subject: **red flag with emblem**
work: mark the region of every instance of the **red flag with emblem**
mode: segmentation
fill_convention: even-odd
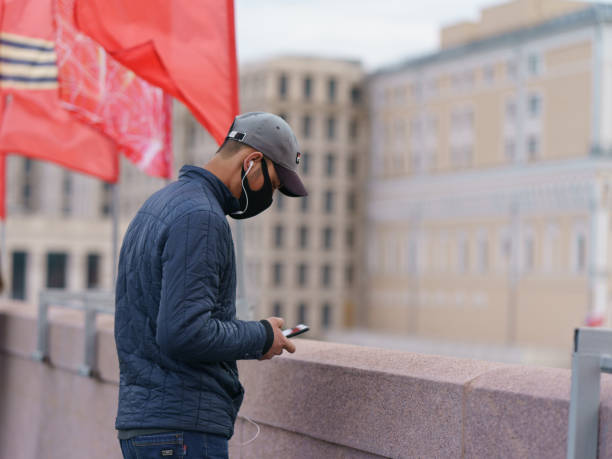
[[[75,0],[75,15],[77,27],[100,44],[117,60],[143,78],[160,87],[183,102],[216,140],[221,144],[238,110],[237,69],[236,61],[233,0],[128,0]]]
[[[74,0],[55,0],[56,49],[58,60],[59,92],[63,107],[84,121],[97,127],[115,141],[126,156],[148,175],[170,178],[172,174],[171,127],[171,97],[162,90],[139,77],[108,55],[104,49],[94,41],[77,30],[74,24]]]
[[[57,62],[51,0],[3,0],[3,11],[0,27],[0,96],[3,100],[3,108],[0,120],[0,153],[14,153],[57,163],[65,167],[112,182],[117,180],[119,170],[117,148],[113,141],[94,127],[81,122],[60,106],[60,100],[58,96]]]

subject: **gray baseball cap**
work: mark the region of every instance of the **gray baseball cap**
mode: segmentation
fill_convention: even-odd
[[[288,196],[295,197],[300,197],[308,194],[302,182],[297,173],[297,168],[299,164],[301,155],[296,137],[288,123],[279,116],[265,112],[247,112],[236,117],[226,138],[243,143],[259,151],[273,162],[281,184],[279,191]]]

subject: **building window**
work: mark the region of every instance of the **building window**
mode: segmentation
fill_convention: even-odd
[[[488,270],[489,262],[488,246],[488,242],[486,238],[482,237],[478,243],[478,251],[477,256],[478,270],[480,273],[484,273]]]
[[[575,237],[575,272],[580,273],[585,273],[587,268],[587,243],[585,234],[581,232]]]
[[[511,265],[513,250],[513,243],[509,228],[504,230],[500,233],[499,238],[499,258],[498,256],[499,268],[502,270],[509,270]]]
[[[347,228],[346,233],[346,244],[347,248],[353,248],[354,244],[354,230],[351,228]]]
[[[559,226],[553,223],[548,225],[543,241],[542,254],[543,271],[547,273],[551,273],[559,269],[561,265],[560,260],[560,256],[558,248],[559,242]]]
[[[357,105],[360,104],[361,100],[361,89],[358,87],[353,87],[351,90],[351,101],[353,105]]]
[[[298,323],[300,324],[304,324],[308,323],[307,316],[307,305],[304,303],[300,303],[298,306],[298,315],[297,313],[298,319]]]
[[[287,98],[288,90],[288,78],[286,74],[281,74],[279,77],[278,85],[279,97],[281,100],[285,100]]]
[[[32,210],[32,201],[31,184],[27,180],[23,185],[22,190],[22,194],[24,210],[28,211]]]
[[[310,154],[307,152],[303,152],[300,160],[301,172],[304,176],[308,175],[310,168]]]
[[[283,247],[284,237],[284,227],[281,225],[276,225],[274,229],[274,246],[277,248],[281,248]]]
[[[312,94],[312,77],[308,76],[306,76],[303,81],[303,95],[305,100],[311,100]]]
[[[273,303],[272,312],[272,316],[275,317],[283,317],[283,307],[282,303],[278,301]]]
[[[283,281],[283,264],[279,262],[278,262],[273,265],[273,284],[274,286],[278,286],[282,285]]]
[[[66,288],[67,253],[47,253],[47,280],[46,284],[47,288],[57,288],[62,289]]]
[[[196,148],[198,144],[197,127],[196,123],[189,121],[186,126],[185,131],[185,142],[187,150],[192,150]]]
[[[333,212],[334,202],[334,192],[330,190],[327,190],[324,195],[324,208],[326,213],[331,213]]]
[[[27,262],[27,253],[22,251],[17,251],[12,253],[12,265],[11,298],[19,300],[26,300],[26,284]]]
[[[466,273],[469,268],[469,245],[467,239],[462,238],[459,242],[458,247],[458,269],[460,273]]]
[[[328,140],[333,140],[335,137],[335,129],[336,121],[334,117],[328,117],[327,120],[327,136]]]
[[[332,283],[332,266],[328,264],[326,264],[322,266],[321,276],[321,282],[323,287],[330,287]]]
[[[32,182],[32,178],[33,160],[29,158],[24,158],[24,181],[22,189],[22,194],[24,210],[29,211],[33,210]]]
[[[541,67],[540,63],[541,64],[539,55],[535,54],[532,54],[528,56],[528,60],[527,64],[529,75],[534,76],[538,75],[540,73]]]
[[[285,112],[281,112],[277,114],[279,115],[278,116],[282,118],[284,121],[289,122],[289,117],[287,113]]]
[[[298,286],[302,287],[306,286],[308,282],[308,267],[309,266],[304,263],[300,263],[297,268]]]
[[[539,151],[539,140],[537,136],[535,135],[531,135],[528,139],[527,152],[528,150],[529,160],[533,160],[537,158]]]
[[[353,284],[354,276],[354,269],[353,265],[347,265],[345,269],[345,280],[347,285],[350,286]]]
[[[533,94],[529,96],[528,106],[529,104],[529,112],[530,116],[535,118],[536,117],[540,115],[541,109],[541,98],[538,94]]]
[[[347,160],[347,174],[352,177],[354,177],[357,173],[357,161],[355,157],[354,156],[350,156]]]
[[[358,123],[357,119],[352,118],[349,124],[349,137],[354,143],[358,138]]]
[[[326,156],[326,175],[329,177],[333,176],[335,172],[335,163],[336,159],[334,154],[329,152]]]
[[[87,289],[96,289],[100,287],[100,260],[101,258],[99,254],[91,253],[87,255]]]
[[[300,208],[301,212],[305,213],[306,212],[309,210],[309,196],[302,196],[304,197],[300,197]]]
[[[357,200],[356,196],[354,192],[349,192],[347,195],[347,209],[349,212],[353,212],[356,210],[357,206]]]
[[[303,119],[302,128],[303,137],[307,139],[308,138],[310,138],[311,134],[312,120],[310,115],[304,115]]]
[[[102,186],[101,212],[102,216],[110,216],[112,209],[112,184],[103,181]]]
[[[511,99],[511,100],[506,101],[505,111],[506,115],[506,119],[510,121],[514,120],[516,116],[516,104],[515,100]]]
[[[276,205],[276,209],[279,211],[283,210],[284,206],[284,199],[282,193],[276,193],[276,199],[275,197]]]
[[[301,226],[300,225],[298,238],[299,248],[304,249],[308,247],[308,242],[309,230],[307,226]]]
[[[62,186],[63,184],[62,197],[62,211],[63,215],[69,215],[71,212],[72,183],[72,177],[70,171],[64,171],[63,177],[63,181]]]
[[[333,77],[328,80],[328,100],[331,104],[332,103],[336,101],[336,81]]]
[[[329,303],[325,303],[322,308],[321,322],[322,328],[327,329],[331,328],[332,322],[332,309],[330,304]]]
[[[325,227],[323,230],[323,248],[327,249],[331,249],[333,245],[333,228],[329,227]]]

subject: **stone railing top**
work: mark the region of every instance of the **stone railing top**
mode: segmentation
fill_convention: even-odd
[[[277,432],[288,432],[294,437],[307,438],[353,451],[393,457],[564,457],[566,449],[567,427],[571,375],[569,370],[504,364],[298,339],[296,353],[267,361],[240,361],[239,366],[246,394],[241,414]],[[50,312],[49,360],[54,368],[76,371],[82,361],[83,313],[52,308]],[[0,305],[0,352],[28,358],[36,347],[36,307],[18,302],[2,301]],[[98,380],[114,384],[118,382],[118,367],[114,341],[112,317],[100,316],[97,325]],[[612,454],[612,376],[603,375],[601,395],[599,453],[602,458]]]

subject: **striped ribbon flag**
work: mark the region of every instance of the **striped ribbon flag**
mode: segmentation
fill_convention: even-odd
[[[10,33],[2,32],[0,36],[0,78],[3,88],[26,89],[57,89],[57,69],[54,42]]]

